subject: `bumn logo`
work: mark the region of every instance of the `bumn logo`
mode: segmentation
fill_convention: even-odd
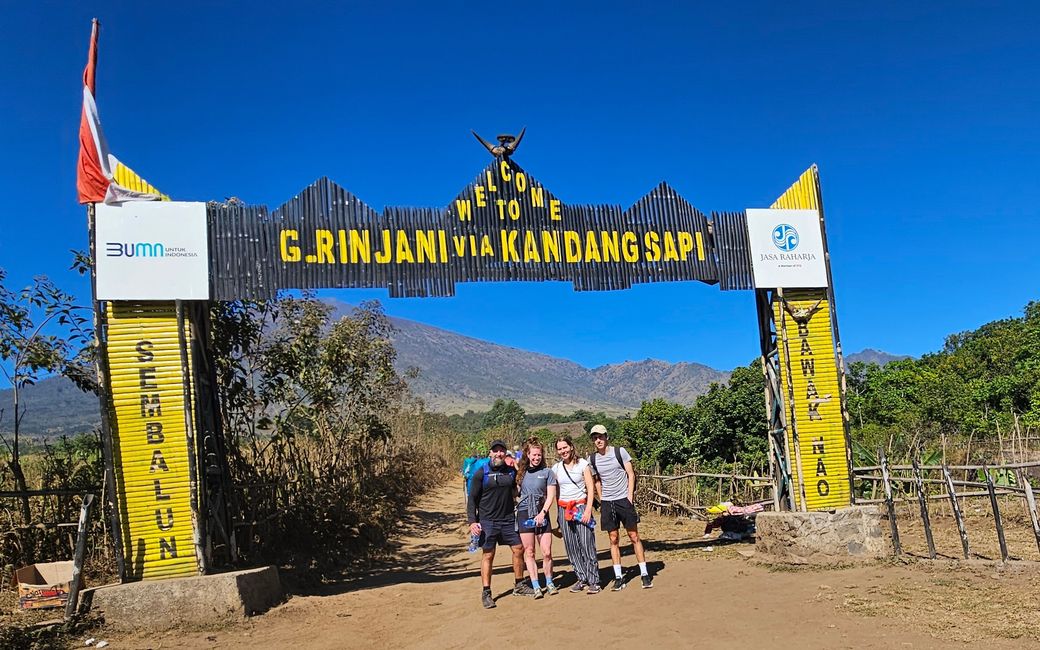
[[[778,224],[772,231],[772,240],[774,245],[780,250],[786,252],[791,252],[797,249],[800,239],[797,230],[792,226],[788,224]]]
[[[148,243],[140,242],[136,243],[106,242],[106,256],[113,257],[165,257],[165,246],[161,243]]]

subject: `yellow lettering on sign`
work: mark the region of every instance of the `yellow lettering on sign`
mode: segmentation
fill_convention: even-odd
[[[472,202],[469,200],[456,199],[455,203],[458,216],[460,221],[472,221]]]
[[[446,238],[446,232],[443,230],[438,230],[439,255],[440,262],[445,263],[448,261],[448,250]]]
[[[561,257],[559,232],[553,231],[542,231],[541,234],[543,253],[543,257],[546,262],[551,261],[560,262]]]
[[[382,235],[382,250],[376,252],[375,257],[375,261],[380,264],[385,264],[389,262],[392,257],[392,253],[391,234],[389,230],[384,229],[381,231]]]
[[[644,243],[646,251],[646,260],[652,262],[658,262],[661,258],[661,249],[659,244],[660,236],[655,231],[649,231],[644,234]]]
[[[405,262],[414,263],[414,259],[406,232],[402,230],[398,230],[396,233],[396,260],[398,263]]]
[[[457,257],[463,257],[465,253],[466,243],[466,235],[453,235],[452,238],[453,243],[455,252]]]
[[[505,210],[504,212],[505,200],[503,199],[496,200],[496,204],[498,208],[498,213],[500,220],[505,220]]]
[[[500,176],[504,182],[509,182],[512,178],[510,171],[509,166],[506,160],[501,160],[499,168],[500,172]]]
[[[483,186],[476,186],[474,190],[476,203],[478,207],[486,207],[487,203],[486,201],[485,190]]]
[[[576,263],[581,261],[581,238],[576,231],[564,231],[565,261],[568,263]]]
[[[533,232],[529,231],[525,231],[524,238],[524,262],[534,262],[541,263],[541,258],[538,250],[537,241]]]
[[[299,247],[294,245],[287,245],[290,239],[294,242],[298,242],[298,231],[294,230],[282,230],[280,233],[280,244],[281,260],[284,262],[298,262],[301,258],[301,253]]]
[[[520,206],[518,201],[514,199],[510,199],[507,204],[507,209],[511,220],[518,220],[520,216]]]
[[[695,233],[696,237],[697,257],[699,261],[706,261],[704,243],[702,233],[698,231]]]
[[[674,238],[671,231],[664,231],[664,261],[678,261],[679,258]]]
[[[351,229],[350,234],[350,263],[357,263],[359,259],[366,263],[371,263],[371,239],[369,230],[361,231]]]
[[[636,234],[630,231],[626,231],[621,237],[622,251],[626,262],[632,263],[637,262],[639,258],[638,249],[638,240]]]
[[[593,231],[586,231],[585,250],[585,262],[591,262],[593,261],[598,262],[602,261],[601,259],[596,236]]]
[[[501,235],[502,253],[501,259],[504,261],[521,261],[516,247],[517,231],[513,230],[500,230]]]
[[[335,260],[332,249],[334,240],[332,232],[328,230],[320,229],[315,231],[317,259],[317,263],[335,263]]]
[[[480,256],[483,257],[487,256],[494,257],[494,250],[491,244],[489,235],[483,234],[481,240]]]
[[[550,199],[550,220],[558,221],[562,219],[561,202],[556,199]]]
[[[489,170],[485,170],[485,175],[487,183],[488,192],[496,193],[498,190],[497,186],[494,183],[492,175]]]
[[[601,231],[602,252],[603,262],[620,261],[619,242],[619,235],[617,231]]]
[[[527,179],[525,174],[521,172],[517,172],[514,183],[518,193],[522,194],[526,191],[527,187]]]
[[[416,249],[417,261],[420,263],[431,262],[435,262],[437,257],[435,236],[433,230],[417,230],[415,234],[416,238]]]
[[[539,186],[534,186],[532,185],[530,194],[531,194],[532,207],[545,207],[544,199],[543,188]]]
[[[693,250],[694,243],[693,242],[693,237],[689,232],[681,231],[677,233],[679,258],[680,257],[682,261],[686,261],[689,253]]]

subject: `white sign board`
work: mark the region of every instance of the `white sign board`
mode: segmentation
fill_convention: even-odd
[[[747,209],[746,213],[755,288],[822,288],[828,286],[826,266],[819,214],[816,210],[792,209]]]
[[[96,204],[96,258],[98,299],[105,300],[209,300],[209,271],[206,205],[200,202],[129,201],[119,205]]]

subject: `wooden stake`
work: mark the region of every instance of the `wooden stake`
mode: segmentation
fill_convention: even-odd
[[[932,531],[930,525],[930,519],[927,504],[927,499],[924,493],[924,486],[917,456],[915,455],[912,460],[914,478],[917,491],[922,523],[926,538],[930,558],[935,560],[936,554]]]
[[[965,560],[970,558],[970,548],[967,533],[950,471],[946,465],[942,465],[942,471],[947,484],[947,489],[951,504],[952,511],[956,521],[961,541]]]
[[[1040,523],[1038,520],[1034,495],[1032,487],[1024,471],[1020,469],[1015,472],[1019,482],[1023,488],[1028,511],[1039,551],[1040,549]]]
[[[888,461],[883,449],[879,447],[878,454],[880,459],[883,478],[883,483],[885,495],[885,500],[892,538],[893,549],[896,556],[901,555],[902,551],[898,531],[890,481],[889,482]]]
[[[993,511],[1000,549],[1002,562],[1006,562],[1009,558],[1003,526],[992,477],[987,467],[984,471],[992,509]]]

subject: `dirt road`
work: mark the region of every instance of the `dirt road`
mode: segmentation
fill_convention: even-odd
[[[322,588],[320,592],[298,595],[269,613],[232,628],[113,639],[112,647],[191,648],[289,648],[402,647],[471,648],[540,641],[557,645],[633,642],[639,647],[894,648],[950,648],[984,641],[989,648],[1039,647],[1040,595],[1036,568],[998,573],[993,568],[961,569],[955,575],[939,564],[879,565],[833,570],[776,570],[747,561],[736,552],[753,548],[745,545],[706,548],[697,525],[652,518],[644,522],[655,587],[640,590],[637,579],[621,592],[593,595],[564,593],[536,601],[511,595],[512,580],[508,552],[500,552],[492,586],[499,607],[484,611],[480,605],[479,557],[465,552],[461,486],[453,484],[429,495],[408,515],[394,568]],[[601,575],[605,582],[611,569],[605,536],[599,539]],[[624,562],[633,577],[634,557],[626,554]],[[563,559],[562,543],[556,541],[555,554]],[[560,570],[569,571],[565,560],[557,564]]]

